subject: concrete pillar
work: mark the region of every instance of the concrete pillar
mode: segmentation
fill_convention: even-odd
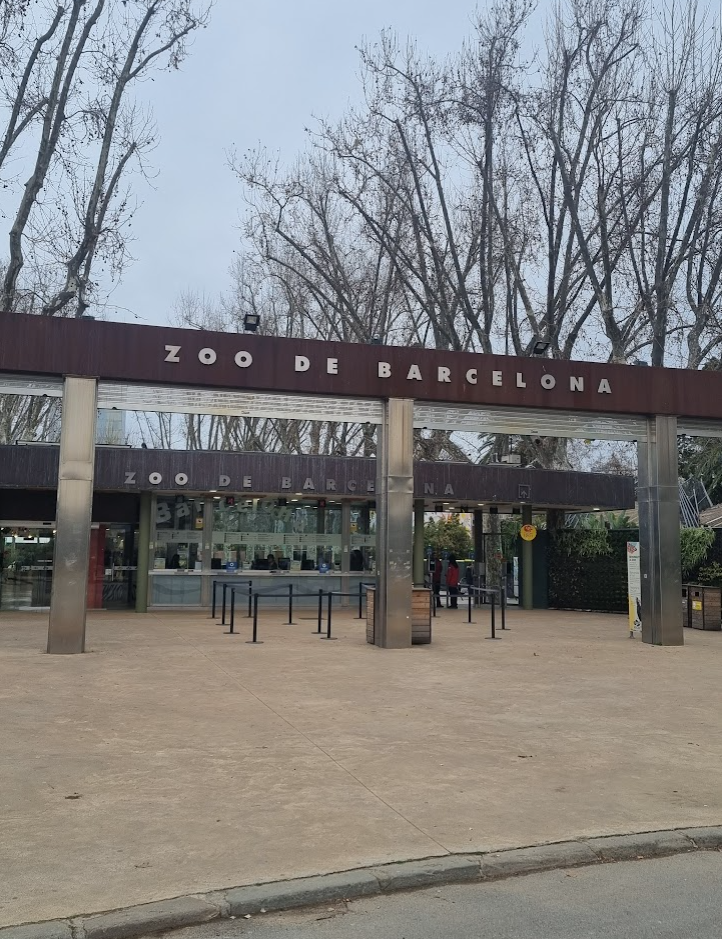
[[[522,564],[522,581],[521,590],[522,608],[528,610],[533,609],[533,542],[521,540]],[[532,507],[529,503],[521,506],[521,521],[522,525],[532,524]]]
[[[425,540],[424,535],[425,513],[425,507],[424,500],[415,500],[413,505],[414,515],[413,565],[413,580],[414,584],[423,585],[424,581],[425,567]]]
[[[684,644],[682,608],[677,433],[677,421],[675,417],[658,416],[647,419],[647,442],[638,442],[638,491],[640,542],[642,621],[642,638],[644,642],[659,645],[680,645]]]
[[[150,552],[152,493],[143,491],[140,496],[140,502],[136,581],[136,612],[146,614],[148,607]]]
[[[413,399],[389,399],[384,405],[384,422],[378,426],[377,465],[377,583],[375,644],[383,648],[405,648],[411,646],[412,560],[413,462]]]
[[[94,469],[96,420],[97,416],[97,382],[93,379],[69,377],[64,380],[62,411],[53,575],[47,651],[52,654],[71,654],[84,652]]]

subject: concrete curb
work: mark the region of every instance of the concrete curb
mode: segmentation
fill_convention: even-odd
[[[304,878],[232,888],[133,906],[109,912],[0,928],[0,939],[129,939],[220,919],[295,908],[404,890],[457,883],[487,882],[545,871],[636,859],[655,858],[696,851],[719,850],[722,846],[722,826],[683,829],[584,839],[481,854],[451,855],[376,866]]]

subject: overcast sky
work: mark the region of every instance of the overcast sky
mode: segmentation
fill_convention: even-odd
[[[138,180],[136,187],[143,204],[132,225],[136,241],[131,247],[135,260],[111,298],[110,318],[166,323],[176,294],[187,288],[214,296],[227,288],[233,249],[237,246],[241,188],[226,166],[226,151],[234,145],[240,150],[262,143],[290,160],[305,143],[304,129],[314,115],[336,117],[360,94],[356,45],[387,27],[416,38],[421,49],[442,56],[458,48],[470,31],[475,0],[216,0],[210,26],[198,34],[181,72],[158,76],[141,90],[150,97],[162,140],[151,158],[159,174],[151,187]]]

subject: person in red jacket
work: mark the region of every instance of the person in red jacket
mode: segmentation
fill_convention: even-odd
[[[460,573],[457,561],[454,555],[449,556],[446,578],[446,582],[450,598],[450,607],[454,609],[458,608],[458,597]]]

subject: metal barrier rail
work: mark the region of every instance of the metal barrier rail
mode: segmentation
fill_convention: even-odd
[[[293,621],[293,607],[294,597],[313,597],[318,599],[317,620],[317,628],[313,634],[318,635],[327,640],[336,640],[332,633],[333,597],[359,598],[359,615],[356,619],[362,619],[363,589],[376,584],[360,583],[358,593],[349,593],[333,590],[301,593],[295,592],[293,583],[280,590],[254,591],[252,586],[253,582],[248,580],[248,617],[253,619],[252,638],[247,644],[264,644],[258,638],[258,608],[259,598],[283,596],[284,590],[288,590],[288,621],[286,625],[296,625]],[[468,605],[467,622],[472,624],[472,597],[478,601],[482,596],[491,598],[490,618],[491,634],[488,638],[497,640],[496,631],[496,608],[497,596],[500,600],[501,622],[501,629],[506,631],[506,605],[502,588],[485,588],[466,585]],[[224,634],[235,635],[235,611],[236,591],[243,585],[213,580],[213,591],[212,616],[216,618],[216,589],[218,582],[223,585],[221,626],[226,624],[227,596],[230,590],[230,611],[229,630]],[[328,599],[325,636],[322,629],[324,593]],[[430,598],[432,616],[436,617],[436,595],[431,591]],[[450,595],[448,587],[446,587],[447,603]]]

